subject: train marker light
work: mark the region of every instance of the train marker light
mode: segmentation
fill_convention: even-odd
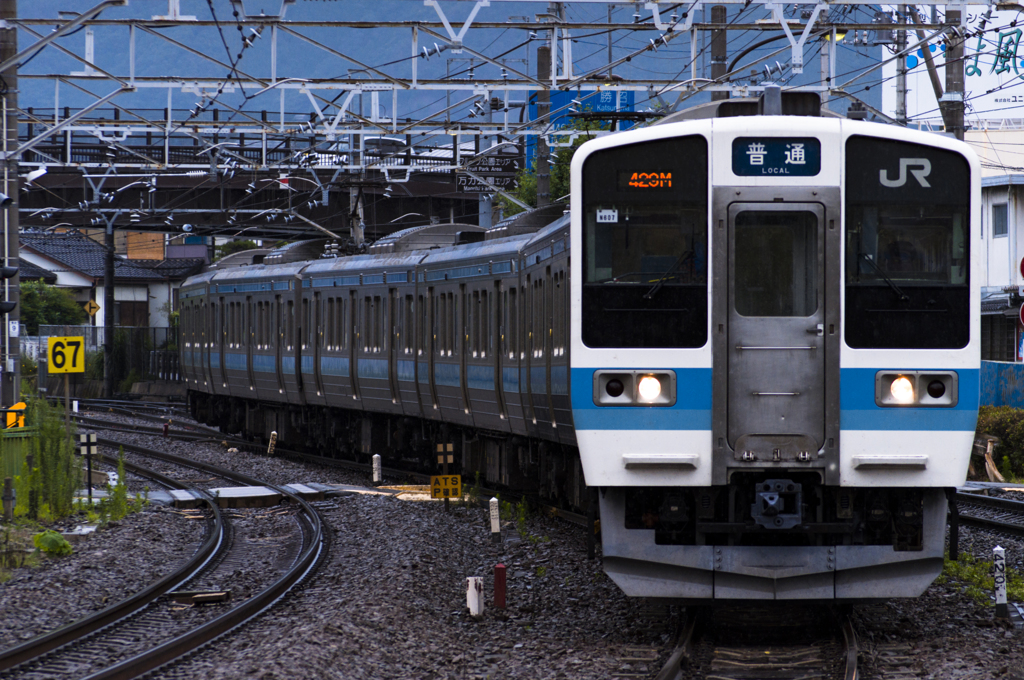
[[[930,396],[935,399],[941,398],[946,393],[946,385],[940,380],[933,380],[928,384],[927,391]]]
[[[624,386],[621,380],[617,379],[612,379],[606,384],[605,389],[608,395],[614,398],[621,396],[624,390]]]
[[[900,376],[894,380],[890,386],[890,392],[893,398],[897,403],[904,404],[908,404],[913,403],[915,399],[914,392],[914,388],[912,383],[906,376]]]
[[[648,402],[654,402],[660,395],[662,390],[660,381],[655,376],[645,376],[638,382],[638,392],[641,399]]]

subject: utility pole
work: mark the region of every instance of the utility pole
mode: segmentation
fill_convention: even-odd
[[[113,216],[106,220],[105,239],[104,296],[104,397],[111,400],[114,395],[114,379],[113,360],[115,301],[115,237],[113,225],[117,216]]]
[[[965,81],[963,51],[964,40],[961,28],[961,10],[947,10],[945,16],[946,24],[954,24],[954,29],[948,34],[945,64],[946,76],[946,90],[939,103],[946,129],[960,140],[964,139],[965,130],[964,79]]]
[[[896,30],[896,49],[900,56],[897,59],[895,119],[899,125],[906,126],[907,122],[907,85],[906,80],[907,74],[906,57],[903,53],[907,45],[907,37],[906,30],[902,27]],[[905,24],[907,19],[907,5],[899,5],[897,23],[901,25]]]
[[[0,381],[0,404],[8,407],[20,400],[20,350],[17,330],[20,318],[19,278],[17,274],[3,281],[2,300],[15,303],[14,310],[4,315],[2,374]],[[4,235],[2,267],[17,267],[19,255],[19,219],[17,205],[19,194],[18,160],[4,157],[2,192],[16,202],[8,207],[1,209]],[[12,66],[9,70],[1,74],[0,93],[2,97],[3,133],[3,150],[6,154],[18,148],[18,89],[17,66]],[[0,63],[17,55],[17,32],[12,23],[5,23],[6,28],[0,29]],[[0,20],[7,22],[17,19],[17,0],[0,0]]]
[[[541,207],[550,203],[550,177],[549,150],[545,135],[538,135],[536,141],[536,162],[537,188],[536,207]],[[551,45],[541,45],[537,51],[537,79],[546,85],[550,79]],[[542,121],[542,126],[546,128],[549,122],[546,117],[551,111],[549,90],[545,89],[537,91],[537,118]]]
[[[723,29],[713,29],[711,39],[711,79],[720,84],[720,80],[727,72],[727,31]],[[727,8],[723,5],[714,5],[711,9],[711,23],[723,26],[727,21]],[[714,91],[711,95],[712,102],[729,99],[731,94],[727,91]]]

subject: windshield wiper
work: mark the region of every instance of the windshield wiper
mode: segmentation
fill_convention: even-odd
[[[673,264],[652,287],[643,295],[643,299],[648,300],[652,299],[662,287],[669,277],[679,266],[692,257],[694,251],[690,250],[681,254]]]
[[[890,279],[882,268],[870,257],[864,253],[859,253],[859,256],[869,263],[879,275],[899,297],[900,301],[909,301],[909,296],[896,284]]]

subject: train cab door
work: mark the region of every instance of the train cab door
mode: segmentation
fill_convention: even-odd
[[[825,291],[825,207],[819,203],[773,203],[731,203],[728,212],[728,324],[724,351],[727,358],[727,437],[736,459],[749,462],[816,461],[825,437],[826,296]]]

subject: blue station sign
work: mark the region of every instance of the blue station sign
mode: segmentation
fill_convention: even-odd
[[[733,174],[741,176],[814,176],[819,174],[821,166],[821,151],[820,142],[817,138],[789,137],[740,137],[733,140],[732,157]]]

